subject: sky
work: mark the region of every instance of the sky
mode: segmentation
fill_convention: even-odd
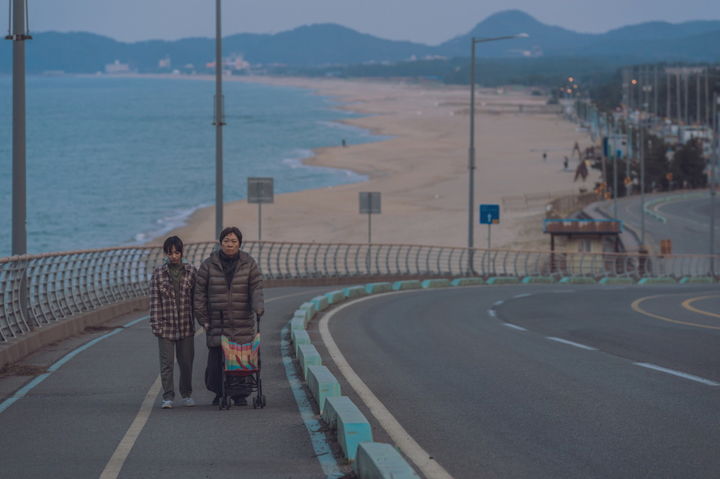
[[[720,0],[602,0],[370,0],[222,0],[223,36],[236,33],[276,33],[312,23],[336,23],[358,31],[391,40],[405,40],[434,45],[468,32],[479,22],[496,12],[511,9],[522,10],[544,23],[586,33],[600,33],[626,25],[658,20],[674,23],[702,19],[720,20]],[[30,32],[57,31],[87,31],[127,42],[154,39],[170,40],[191,37],[215,37],[215,0],[28,0]]]

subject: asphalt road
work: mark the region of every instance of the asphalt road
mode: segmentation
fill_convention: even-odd
[[[710,199],[706,197],[673,201],[659,204],[654,207],[656,211],[667,218],[668,223],[663,223],[648,215],[645,216],[646,241],[654,244],[659,251],[660,240],[667,239],[672,240],[672,250],[674,254],[709,254],[709,232],[711,208]],[[641,232],[641,201],[639,195],[618,199],[618,217],[630,225],[640,237]],[[716,199],[714,211],[715,223],[715,253],[720,253],[720,199]],[[603,210],[612,216],[614,204],[610,201],[603,204]],[[661,196],[668,195],[647,195],[646,201]]]
[[[207,352],[203,335],[196,337],[196,353],[193,375],[194,397],[199,406],[192,408],[177,406],[170,410],[159,410],[159,397],[153,397],[153,407],[119,474],[120,478],[170,477],[175,478],[325,478],[287,379],[280,351],[281,329],[287,322],[298,305],[328,288],[279,288],[266,291],[267,311],[262,323],[263,385],[268,404],[263,411],[245,407],[222,411],[210,405],[213,394],[205,390],[203,378]],[[159,371],[157,343],[145,320],[83,351],[54,372],[25,396],[0,413],[0,476],[4,478],[98,478],[134,420]],[[49,365],[69,349],[102,332],[68,341],[71,346],[58,345],[28,359],[25,363]],[[16,377],[0,378],[1,389],[7,393],[24,380]]]
[[[351,305],[334,315],[329,326],[332,336],[353,369],[422,448],[456,478],[693,478],[720,477],[720,456],[716,451],[720,440],[720,290],[716,287],[566,287],[550,285],[455,288],[382,295]]]

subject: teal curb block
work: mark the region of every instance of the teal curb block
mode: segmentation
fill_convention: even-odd
[[[351,287],[344,288],[343,293],[345,298],[350,299],[365,296],[368,294],[364,286],[355,286]]]
[[[305,302],[297,309],[306,310],[312,316],[310,317],[314,316],[317,311],[313,302]]]
[[[512,276],[501,276],[497,277],[489,277],[486,283],[490,285],[497,284],[516,284],[520,282],[519,278]]]
[[[696,284],[694,283],[701,284],[713,283],[715,282],[714,278],[710,277],[683,277],[679,282],[682,284]]]
[[[306,344],[311,344],[311,341],[309,335],[306,330],[302,329],[297,329],[295,330],[291,330],[292,341],[294,348],[295,355],[298,357],[299,351],[299,345]]]
[[[293,335],[292,331],[296,330],[305,330],[305,322],[304,318],[295,316],[291,320],[290,322],[291,338]]]
[[[524,284],[537,283],[546,284],[551,283],[555,283],[555,279],[553,277],[543,276],[527,276],[522,279],[522,283]]]
[[[350,460],[355,460],[358,447],[360,443],[373,441],[370,425],[366,418],[353,402],[346,396],[326,397],[324,411],[322,416],[326,423],[332,428],[337,430],[337,439],[346,458]]]
[[[376,283],[370,283],[365,286],[365,288],[368,294],[375,294],[380,293],[387,292],[392,290],[392,283],[388,282],[378,282]]]
[[[389,444],[373,442],[363,442],[358,446],[356,462],[353,465],[353,470],[359,479],[418,479],[420,478],[397,450]]]
[[[316,311],[321,312],[319,311],[323,311],[328,308],[329,304],[328,302],[328,298],[325,296],[317,296],[310,301],[314,303]]]
[[[580,277],[567,276],[560,279],[559,283],[572,284],[595,284],[598,282],[593,278],[580,276]]]
[[[467,278],[456,278],[451,281],[451,286],[461,286],[482,285],[486,283],[482,278],[476,277],[471,277]]]
[[[293,319],[299,318],[303,320],[304,325],[307,325],[311,318],[310,314],[307,310],[303,310],[297,309],[294,314]]]
[[[303,372],[303,377],[307,382],[308,370],[309,365],[321,365],[322,363],[321,358],[317,350],[314,345],[310,344],[298,345],[298,358],[302,372]]]
[[[330,292],[325,294],[326,299],[327,297],[328,303],[329,305],[333,305],[342,302],[345,298],[343,290],[339,290],[337,291]]]
[[[340,386],[337,380],[326,366],[309,365],[308,370],[308,376],[307,383],[311,393],[315,399],[321,414],[325,405],[326,399],[330,397],[339,397],[341,394]]]
[[[447,279],[437,278],[439,279],[427,279],[421,282],[421,286],[423,289],[438,288],[449,287],[451,282]]]
[[[393,283],[392,288],[395,291],[408,290],[413,289],[417,289],[421,288],[421,282],[418,280],[405,280],[403,281],[397,281]]]
[[[633,284],[636,282],[632,278],[626,277],[606,277],[602,279],[597,283],[607,285],[624,285]]]
[[[676,279],[669,277],[658,277],[656,278],[642,278],[637,282],[641,285],[650,284],[676,284]]]

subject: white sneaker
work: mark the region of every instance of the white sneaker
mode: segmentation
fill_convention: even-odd
[[[187,397],[183,399],[184,401],[184,405],[187,407],[191,407],[195,406],[195,402],[191,397]]]
[[[161,404],[161,408],[164,409],[169,409],[173,408],[173,401],[171,400],[163,400]]]

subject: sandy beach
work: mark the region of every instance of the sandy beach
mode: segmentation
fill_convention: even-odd
[[[348,185],[276,195],[274,204],[263,205],[262,240],[274,241],[365,243],[368,238],[368,218],[359,213],[358,192],[374,191],[382,193],[382,214],[372,216],[372,242],[377,243],[402,243],[453,246],[467,246],[468,195],[469,88],[434,84],[360,80],[260,78],[235,77],[225,81],[247,81],[307,88],[340,102],[343,107],[367,116],[346,120],[351,124],[391,138],[380,142],[343,147],[338,136],[338,145],[319,149],[305,164],[348,169],[368,176],[369,181]],[[549,249],[549,241],[542,233],[545,201],[539,198],[576,193],[581,187],[591,190],[600,173],[592,171],[586,182],[572,180],[579,159],[571,154],[576,141],[583,149],[592,144],[589,135],[545,107],[546,97],[531,95],[528,89],[476,89],[476,150],[475,205],[483,203],[501,204],[501,222],[492,227],[492,248]],[[238,201],[224,205],[224,223],[241,227],[247,241],[258,237],[257,205]],[[214,240],[214,207],[197,210],[185,226],[174,231],[187,242]],[[487,247],[487,227],[475,221],[475,247]],[[570,169],[564,169],[563,161],[567,155]]]

